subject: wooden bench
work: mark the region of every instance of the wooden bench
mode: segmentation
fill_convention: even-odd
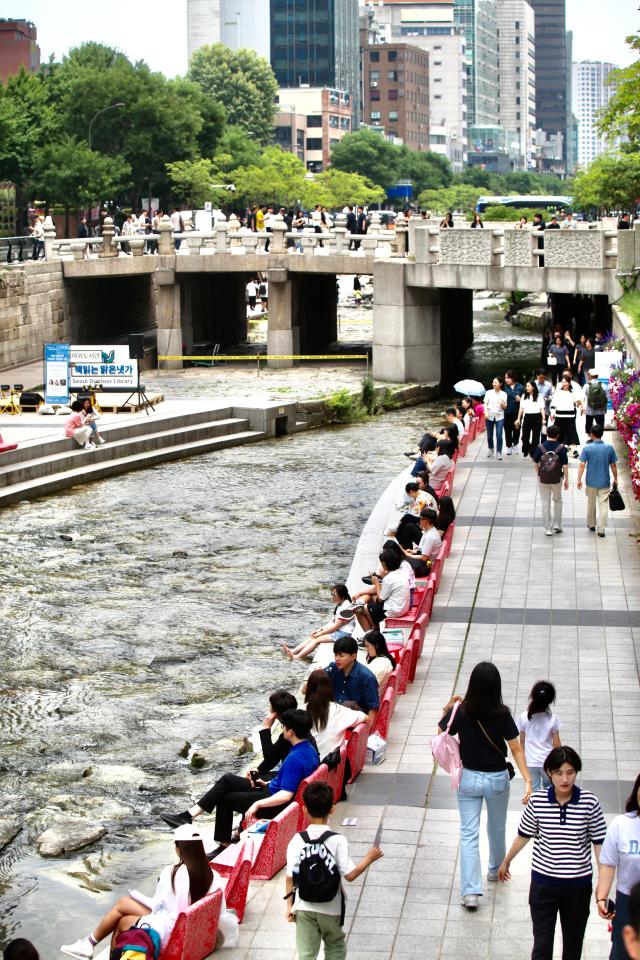
[[[179,914],[175,925],[166,946],[161,952],[162,960],[204,960],[215,950],[219,920],[222,904],[222,892],[217,890],[198,901]]]

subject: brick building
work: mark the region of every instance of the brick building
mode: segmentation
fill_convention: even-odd
[[[353,127],[352,106],[349,94],[335,89],[304,87],[280,88],[278,95],[279,104],[276,115],[276,142],[285,150],[299,157],[311,173],[319,173],[328,168],[332,149]]]
[[[407,147],[416,150],[429,150],[429,53],[407,43],[385,43],[369,46],[363,50],[363,62],[364,123],[369,126],[382,126],[386,134],[401,139]]]
[[[9,77],[18,73],[22,67],[29,72],[36,72],[40,65],[40,51],[37,41],[37,31],[34,24],[25,20],[0,19],[0,82],[5,83]]]

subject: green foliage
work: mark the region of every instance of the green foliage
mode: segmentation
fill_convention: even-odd
[[[238,127],[228,126],[222,136],[213,157],[214,172],[221,182],[225,181],[225,175],[237,168],[258,165],[262,154],[262,150],[255,140],[247,136],[246,132]],[[230,178],[226,178],[230,183]]]
[[[470,211],[474,210],[478,199],[479,193],[476,187],[462,183],[457,183],[447,188],[425,190],[419,195],[418,200],[421,209],[430,210],[436,215],[442,216],[449,211]]]
[[[331,168],[315,176],[314,185],[316,198],[315,203],[319,203],[330,208],[342,208],[347,204],[362,205],[367,205],[375,203],[381,204],[385,198],[385,192],[383,188],[375,185],[361,175]]]
[[[362,406],[359,398],[355,396],[345,387],[334,392],[325,398],[325,405],[329,418],[329,422],[336,423],[349,423],[360,422],[366,418],[366,413]]]
[[[576,175],[574,190],[575,205],[578,209],[587,210],[594,208],[616,211],[634,209],[640,194],[640,152],[632,153],[605,154],[598,158],[585,170]]]
[[[526,216],[528,223],[532,222],[534,214],[542,212],[545,220],[550,216],[546,212],[531,208],[518,209],[499,205],[488,206],[482,216],[483,220],[489,221],[518,222],[522,216]]]
[[[308,206],[313,204],[313,185],[306,177],[306,170],[303,162],[296,157],[274,145],[265,149],[258,164],[239,168],[232,172],[237,199],[250,204],[268,202],[289,206],[303,205]]]
[[[66,137],[56,142],[44,145],[40,151],[39,168],[33,182],[38,195],[59,200],[67,208],[82,208],[89,206],[96,197],[110,199],[118,195],[130,185],[130,166],[120,157],[107,157],[89,149],[87,144]]]
[[[373,415],[378,412],[378,402],[376,398],[375,386],[373,379],[370,375],[366,375],[362,380],[360,401],[361,405],[368,415]]]
[[[380,403],[381,408],[385,411],[389,411],[397,408],[398,404],[393,389],[385,386]]]
[[[419,152],[402,145],[402,147],[393,149],[399,150],[398,167],[396,179],[403,179],[410,180],[413,185],[414,197],[427,189],[436,189],[448,187],[452,180],[452,174],[449,162],[444,156],[430,152]]]
[[[218,206],[228,195],[227,191],[213,186],[215,182],[212,161],[202,158],[195,160],[178,161],[166,165],[167,172],[172,194],[177,203],[191,208],[203,206],[207,200]]]
[[[347,135],[332,149],[332,168],[349,173],[359,174],[378,186],[387,189],[392,186],[400,179],[412,180],[415,195],[428,188],[446,187],[451,181],[451,168],[445,157],[429,152],[418,152],[404,146],[400,147],[395,146],[370,129],[365,129]]]
[[[209,46],[202,47],[195,52],[191,60],[188,75],[211,99],[224,107],[229,123],[244,130],[246,134],[253,135],[259,143],[266,144],[271,140],[275,111],[275,98],[277,91],[277,83],[269,62],[248,49],[232,50],[220,42]]]
[[[632,64],[627,67],[613,71],[608,78],[608,83],[615,86],[615,92],[602,112],[599,125],[600,131],[612,140],[619,136],[628,138],[627,149],[637,151],[640,147],[640,59],[636,59]],[[635,52],[640,52],[640,32],[626,38],[627,43]]]
[[[619,303],[620,308],[630,319],[636,331],[640,333],[640,291],[636,290],[630,290],[624,294]]]

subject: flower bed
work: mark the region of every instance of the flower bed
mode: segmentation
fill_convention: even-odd
[[[609,383],[609,392],[614,412],[614,416],[618,431],[627,445],[629,466],[631,474],[633,492],[636,498],[640,498],[640,371],[630,359],[624,359],[619,365],[612,368]],[[616,349],[620,349],[620,342],[616,340]]]

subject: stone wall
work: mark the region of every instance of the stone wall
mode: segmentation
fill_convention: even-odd
[[[636,367],[640,368],[640,334],[637,333],[633,325],[631,318],[618,307],[614,305],[612,308],[612,331],[616,337],[624,337],[628,355],[634,362]]]
[[[0,369],[14,366],[43,357],[43,342],[60,340],[64,337],[66,310],[62,263],[58,261],[48,261],[4,268],[0,268]]]

